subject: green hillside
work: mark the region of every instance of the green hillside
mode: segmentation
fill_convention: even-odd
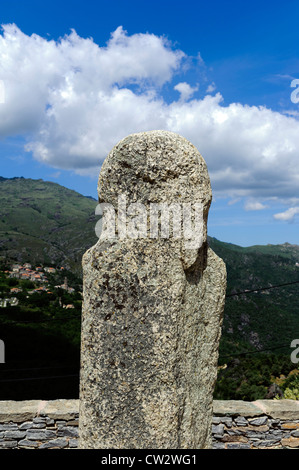
[[[0,297],[9,296],[12,285],[23,289],[17,296],[19,300],[18,307],[0,308],[0,336],[7,344],[8,363],[0,365],[0,399],[47,398],[78,397],[78,380],[74,378],[13,382],[19,375],[27,378],[30,370],[43,367],[54,377],[62,371],[69,375],[69,366],[76,376],[79,370],[80,325],[80,300],[78,296],[82,285],[81,262],[83,253],[96,242],[95,227],[97,219],[94,214],[97,201],[54,183],[22,178],[0,179],[0,256],[1,268]],[[208,242],[212,248],[226,263],[228,276],[227,295],[220,348],[219,374],[214,398],[225,399],[250,399],[265,398],[269,385],[283,374],[286,376],[297,367],[290,361],[290,342],[299,336],[298,282],[299,278],[299,246],[291,244],[243,247],[223,242],[210,237]],[[51,279],[52,296],[28,294],[22,282],[9,279],[5,271],[14,262],[23,263],[28,262],[35,266],[46,266],[63,267],[69,283],[75,288],[74,299],[70,298],[69,303],[74,302],[75,308],[70,316],[61,306],[62,294],[53,289],[54,284],[63,280]],[[13,367],[17,372],[5,372]]]
[[[299,281],[299,266],[295,266],[299,261],[299,246],[287,244],[282,245],[254,246],[245,248],[222,242],[210,237],[210,245],[214,250],[226,263],[228,279],[227,286],[227,296],[224,317],[222,349],[223,354],[241,351],[246,347],[252,347],[258,350],[269,348],[282,344],[289,344],[296,333],[299,334],[299,309],[297,303],[298,290],[299,284],[285,285],[290,283]],[[272,286],[281,286],[276,288]]]
[[[1,200],[0,213],[0,256],[19,261],[35,263],[58,264],[63,265],[68,269],[80,271],[81,258],[84,251],[97,241],[94,230],[96,219],[94,213],[97,202],[78,193],[51,182],[21,178],[6,179],[0,178],[0,196]]]
[[[214,250],[226,263],[228,280],[227,285],[227,292],[220,349],[219,365],[224,367],[219,370],[215,398],[253,400],[266,397],[269,385],[273,382],[284,384],[278,377],[287,375],[296,371],[296,365],[291,362],[290,357],[292,350],[290,346],[292,340],[299,337],[299,309],[297,300],[299,289],[299,267],[295,265],[299,260],[299,246],[286,243],[282,245],[253,246],[245,248],[222,242],[210,237],[210,245]]]

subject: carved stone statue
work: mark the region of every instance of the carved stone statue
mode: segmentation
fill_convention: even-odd
[[[209,177],[205,161],[195,147],[183,137],[167,131],[151,131],[128,136],[114,147],[103,163],[98,182],[99,201],[103,216],[98,242],[83,255],[83,298],[81,352],[79,443],[80,448],[163,449],[197,449],[211,447],[211,431],[213,392],[217,374],[218,351],[226,289],[226,271],[224,263],[207,245],[207,219],[212,196]]]

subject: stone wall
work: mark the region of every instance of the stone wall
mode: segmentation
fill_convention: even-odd
[[[0,401],[0,448],[44,449],[55,448],[76,448],[78,437],[79,400],[65,400],[43,401],[34,400],[30,401]]]
[[[289,400],[261,400],[253,402],[231,401],[225,401],[213,400],[213,416],[212,435],[213,449],[260,449],[299,448],[299,401]],[[0,401],[0,448],[46,449],[69,448],[75,449],[77,447],[78,437],[79,400],[66,400],[42,401],[34,400],[32,401]]]
[[[232,401],[216,401],[213,402],[213,423],[212,427],[213,445],[213,449],[266,449],[289,448],[299,448],[299,401],[289,400],[259,400],[254,402]]]

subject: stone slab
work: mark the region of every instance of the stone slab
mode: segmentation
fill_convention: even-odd
[[[73,420],[75,416],[79,414],[79,400],[66,400],[56,400],[50,401],[36,400],[14,401],[0,401],[0,423],[23,423],[28,422],[39,416],[47,416],[50,418]]]
[[[233,400],[213,400],[213,410],[214,416],[235,416],[252,417],[259,416],[265,414],[258,406],[252,402],[241,401]]]
[[[15,423],[28,421],[33,419],[37,415],[37,411],[40,404],[40,400],[30,400],[26,401],[0,401],[0,423],[16,422]]]
[[[41,414],[50,418],[54,418],[62,420],[73,420],[75,415],[79,414],[79,400],[74,400],[60,399],[58,400],[48,401],[43,410]]]
[[[263,413],[275,419],[282,419],[299,420],[299,401],[293,400],[289,400],[285,399],[283,400],[258,400],[252,403],[255,407],[256,406],[261,409]]]

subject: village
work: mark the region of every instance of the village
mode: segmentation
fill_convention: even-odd
[[[14,279],[12,278],[30,281],[35,285],[35,283],[41,284],[37,287],[31,289],[27,289],[27,294],[31,295],[35,293],[45,293],[52,294],[47,274],[54,274],[58,270],[63,271],[64,267],[57,268],[37,266],[34,269],[30,263],[26,263],[22,264],[13,264],[9,270],[3,271],[8,278]],[[18,286],[10,288],[10,297],[0,298],[0,308],[4,308],[8,306],[17,306],[19,303],[18,297],[12,296],[23,291],[22,287]],[[62,289],[70,293],[74,293],[75,289],[69,286],[66,276],[64,279],[64,283],[59,285],[54,285],[55,289]],[[62,305],[63,308],[75,308],[71,303],[67,305]]]

